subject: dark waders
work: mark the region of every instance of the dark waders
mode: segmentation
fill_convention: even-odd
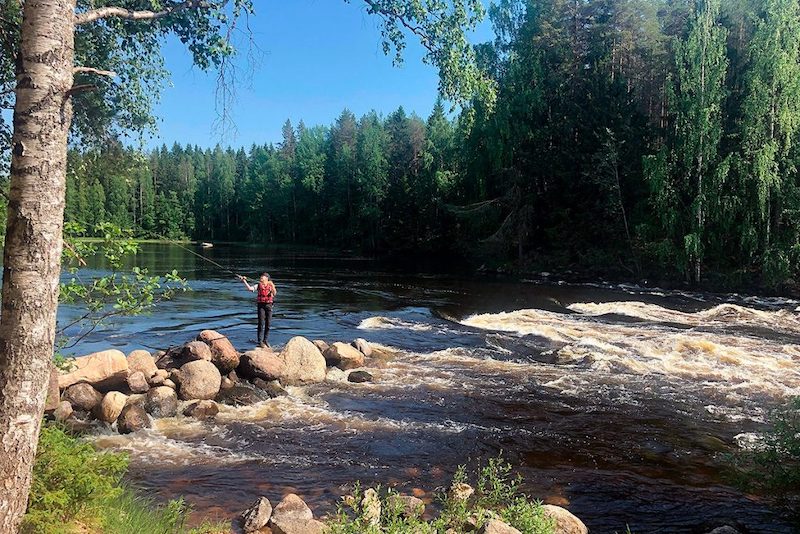
[[[257,303],[258,317],[257,342],[261,343],[268,344],[268,339],[273,308],[273,303]]]

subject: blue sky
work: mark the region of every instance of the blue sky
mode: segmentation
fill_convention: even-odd
[[[401,105],[408,111],[427,117],[435,101],[438,81],[436,69],[422,63],[422,48],[410,37],[403,66],[393,67],[392,58],[382,54],[378,21],[367,15],[360,0],[348,4],[341,0],[257,0],[256,15],[249,20],[255,40],[263,53],[250,82],[237,85],[237,99],[232,111],[237,133],[223,136],[215,129],[215,73],[207,74],[193,67],[189,56],[180,43],[170,40],[164,50],[166,66],[172,73],[172,84],[163,91],[161,101],[154,112],[160,119],[158,136],[147,143],[150,147],[164,143],[196,144],[205,147],[219,143],[236,147],[279,140],[282,125],[288,117],[295,125],[301,118],[308,125],[330,125],[346,106],[358,116],[373,109],[386,115]],[[479,30],[477,40],[487,40],[490,34],[487,22]],[[238,63],[247,68],[243,57]]]

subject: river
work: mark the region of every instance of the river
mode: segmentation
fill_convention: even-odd
[[[501,452],[526,479],[525,490],[532,496],[570,508],[595,533],[632,532],[704,532],[722,524],[735,524],[745,532],[792,532],[792,525],[764,500],[743,494],[725,482],[720,454],[763,429],[768,411],[800,391],[800,302],[784,299],[657,290],[628,285],[563,283],[553,276],[519,281],[408,272],[383,268],[372,261],[306,254],[274,254],[255,248],[216,246],[199,252],[234,270],[253,276],[268,269],[279,289],[270,343],[279,346],[295,335],[331,341],[361,338],[396,349],[397,357],[375,365],[373,385],[321,385],[291,389],[292,395],[249,407],[223,409],[214,423],[178,418],[158,420],[153,430],[122,437],[100,429],[94,439],[99,446],[131,453],[130,480],[159,500],[184,496],[200,516],[231,518],[262,494],[275,501],[289,490],[303,495],[319,515],[330,511],[352,481],[434,492],[445,485],[459,464],[474,465]],[[203,329],[221,330],[240,351],[254,345],[255,313],[251,295],[229,274],[173,245],[145,245],[136,262],[154,273],[178,269],[193,289],[143,316],[118,319],[85,338],[73,351],[80,354],[107,348],[152,350],[189,341]],[[64,305],[59,319],[66,322],[77,310]]]

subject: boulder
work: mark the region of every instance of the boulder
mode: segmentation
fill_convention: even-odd
[[[64,392],[62,399],[70,402],[73,408],[89,412],[95,408],[103,399],[103,395],[88,383],[79,383],[68,387]]]
[[[423,516],[425,511],[425,504],[423,500],[419,498],[410,495],[392,494],[387,500],[390,507],[396,508],[400,510],[402,515],[407,518],[418,518]]]
[[[317,339],[319,340],[313,340],[312,342],[320,351],[320,352],[324,354],[327,349],[329,348],[329,344],[327,342]]]
[[[544,515],[552,519],[555,523],[554,533],[558,534],[588,534],[588,529],[582,521],[564,508],[552,505],[542,505]]]
[[[361,367],[364,365],[365,359],[364,354],[350,345],[341,342],[337,342],[330,346],[324,355],[327,365],[339,367],[340,369],[345,370]]]
[[[273,510],[271,523],[283,519],[309,520],[313,518],[313,513],[304,501],[296,494],[290,493],[285,496]]]
[[[95,409],[95,415],[100,420],[110,424],[117,420],[125,406],[127,401],[127,395],[116,391],[111,391],[106,394],[99,405]]]
[[[279,380],[285,371],[285,365],[282,359],[276,354],[270,350],[266,349],[256,349],[244,353],[241,358],[238,369],[241,376],[248,379],[254,379],[259,378],[266,381]]]
[[[361,502],[361,517],[365,519],[370,525],[376,526],[380,525],[380,519],[382,510],[382,506],[380,498],[376,490],[372,488],[369,488],[364,491],[364,495]]]
[[[451,486],[449,490],[448,495],[449,499],[453,501],[468,501],[472,497],[474,493],[474,489],[468,484],[464,483],[456,483]]]
[[[372,348],[370,344],[364,338],[358,338],[352,342],[351,345],[362,353],[366,357],[370,357],[372,354]]]
[[[117,429],[120,434],[127,434],[151,427],[151,422],[144,408],[136,404],[125,406],[122,411],[117,420]]]
[[[239,354],[227,337],[213,330],[205,330],[200,333],[197,339],[207,344],[211,349],[213,357],[212,361],[219,369],[224,374],[230,372],[238,367],[240,360]]]
[[[158,371],[154,358],[147,350],[134,350],[127,356],[128,366],[131,372],[142,372],[147,380],[151,379]]]
[[[219,408],[216,402],[209,400],[200,400],[202,401],[197,401],[191,404],[184,410],[183,415],[203,420],[212,419],[219,413]],[[271,513],[271,504],[270,506],[270,515]]]
[[[328,367],[326,375],[326,381],[331,382],[338,383],[347,382],[347,374],[342,370],[337,367]]]
[[[55,409],[59,406],[60,400],[60,391],[58,382],[59,378],[58,370],[54,367],[52,367],[50,373],[48,385],[48,389],[44,413],[53,413]]]
[[[224,404],[234,406],[247,406],[268,400],[272,397],[265,392],[250,385],[236,385],[229,388],[221,389],[216,397],[217,401]]]
[[[53,412],[53,416],[55,420],[59,422],[63,422],[70,418],[74,411],[71,404],[67,401],[61,401]]]
[[[347,374],[347,381],[354,383],[364,383],[373,381],[373,376],[369,373],[365,371],[352,371]]]
[[[164,369],[158,369],[155,375],[155,376],[160,377],[164,380],[168,379],[170,377],[170,373],[168,370]]]
[[[497,519],[491,519],[479,530],[479,534],[522,534],[519,530]]]
[[[211,349],[207,344],[201,341],[191,341],[183,346],[181,352],[182,358],[186,364],[190,361],[195,361],[199,360],[212,361],[213,357]]]
[[[289,394],[281,385],[278,380],[266,381],[258,378],[253,381],[254,386],[268,394],[270,398],[274,398],[282,396],[288,396]]]
[[[219,392],[221,384],[221,376],[219,371],[213,363],[202,360],[188,362],[180,368],[180,372],[176,375],[179,381],[179,391],[181,399],[186,400],[197,400],[214,399]]]
[[[738,530],[728,525],[724,525],[713,529],[707,534],[741,534]]]
[[[132,394],[127,397],[125,406],[134,405],[144,406],[146,399],[146,394]]]
[[[241,520],[242,529],[244,533],[250,533],[259,531],[266,526],[270,519],[272,514],[272,506],[269,500],[265,497],[260,497],[252,506],[242,513]]]
[[[171,417],[175,416],[177,412],[178,402],[177,396],[174,390],[166,386],[160,386],[154,388],[147,392],[143,405],[146,412],[156,418]]]
[[[149,379],[148,384],[150,387],[154,387],[163,386],[166,379],[162,375],[156,374]]]
[[[325,378],[326,362],[318,348],[305,338],[299,336],[290,339],[280,354],[280,359],[284,361],[285,369],[284,374],[281,378],[281,383],[285,385],[294,385],[323,382]]]
[[[107,391],[124,386],[129,371],[127,358],[121,351],[112,349],[76,358],[72,361],[73,370],[59,376],[59,388],[63,390],[80,382],[85,382],[102,391]]]
[[[274,519],[270,522],[272,534],[323,534],[328,531],[326,525],[319,521],[312,519],[300,519],[283,518],[275,520]]]
[[[146,393],[150,388],[144,373],[140,371],[137,371],[130,374],[127,379],[127,383],[129,388],[132,393]]]
[[[223,376],[221,380],[221,390],[222,390],[228,389],[233,387],[237,384],[227,376]]]
[[[175,382],[171,379],[167,379],[163,381],[163,386],[168,387],[171,389],[176,390],[177,386]]]

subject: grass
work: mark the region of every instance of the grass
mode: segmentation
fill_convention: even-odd
[[[475,474],[475,494],[467,500],[456,499],[448,492],[441,492],[437,498],[440,511],[437,517],[427,520],[414,516],[405,516],[402,505],[393,498],[397,494],[392,490],[376,489],[382,506],[379,521],[371,521],[369,506],[365,506],[363,500],[365,494],[358,483],[351,495],[344,498],[335,516],[328,522],[329,534],[434,534],[451,530],[458,533],[478,530],[492,518],[499,519],[516,528],[524,534],[554,534],[555,522],[545,515],[541,503],[530,499],[520,489],[522,479],[518,476],[512,476],[512,466],[500,457],[492,459]],[[469,478],[464,467],[460,467],[454,476],[451,486],[467,483]]]
[[[221,534],[230,532],[229,526],[221,523],[205,523],[193,529],[185,526],[190,509],[182,499],[174,500],[162,505],[141,496],[133,489],[124,485],[122,479],[128,467],[128,458],[124,454],[96,451],[93,446],[71,435],[58,425],[44,425],[41,431],[28,508],[21,530],[22,534],[71,534],[75,533],[132,534]]]

